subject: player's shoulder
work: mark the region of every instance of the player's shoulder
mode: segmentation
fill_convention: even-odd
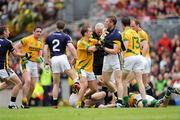
[[[141,29],[140,32],[140,34],[145,35],[147,35],[147,32],[145,30]]]
[[[6,39],[8,43],[12,44],[12,41],[8,39]]]
[[[25,40],[29,40],[35,37],[32,36],[34,35],[31,35],[27,36],[21,39]]]

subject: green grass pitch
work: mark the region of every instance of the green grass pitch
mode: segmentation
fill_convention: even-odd
[[[56,109],[49,107],[35,107],[28,109],[8,110],[10,109],[4,108],[0,108],[0,120],[180,120],[180,107],[174,106],[175,107],[159,108],[120,108],[98,109],[94,108],[84,109],[75,109],[68,107],[61,107],[57,109]]]

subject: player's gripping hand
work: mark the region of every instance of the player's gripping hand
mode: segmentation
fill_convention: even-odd
[[[97,50],[104,50],[104,46],[101,44],[96,44],[95,46]]]
[[[44,58],[41,56],[37,58],[36,61],[38,63],[43,63],[44,62]]]

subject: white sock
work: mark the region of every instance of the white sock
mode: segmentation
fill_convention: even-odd
[[[74,79],[74,83],[78,82],[79,84],[79,78],[75,78],[77,79]]]
[[[53,100],[57,100],[59,98],[53,98]]]
[[[10,105],[9,103],[10,106],[16,105],[15,102],[10,101]]]

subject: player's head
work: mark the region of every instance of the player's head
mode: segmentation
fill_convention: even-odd
[[[131,26],[135,31],[139,31],[138,30],[140,27],[140,22],[136,19],[132,19],[131,22]]]
[[[135,94],[134,93],[130,93],[129,96],[128,103],[130,107],[135,107],[135,104],[136,100],[134,98]]]
[[[85,37],[91,37],[92,33],[92,30],[90,26],[86,26],[86,25],[81,28],[81,33],[83,37],[87,36]]]
[[[36,26],[34,29],[33,33],[35,38],[39,38],[41,36],[42,30],[43,28],[40,26]]]
[[[108,16],[105,21],[105,27],[108,29],[112,29],[116,26],[117,20],[115,16]]]
[[[125,27],[129,27],[131,22],[129,17],[127,16],[125,17],[123,17],[121,21],[123,26]]]
[[[56,22],[56,26],[58,30],[64,30],[66,24],[65,23],[63,20],[60,20]]]
[[[103,32],[104,28],[104,25],[101,23],[97,23],[95,26],[95,33],[99,36],[101,36]]]
[[[0,36],[3,37],[8,38],[10,33],[8,28],[6,26],[2,25],[0,25]]]

